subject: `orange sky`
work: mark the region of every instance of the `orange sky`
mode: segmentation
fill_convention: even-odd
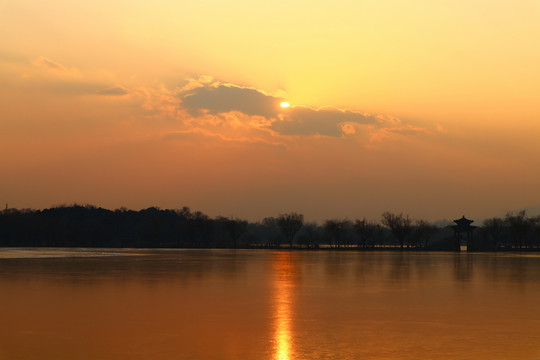
[[[42,208],[64,203],[89,203],[109,208],[188,207],[213,215],[237,216],[253,220],[287,211],[303,212],[309,221],[338,217],[378,219],[383,211],[403,212],[430,220],[461,217],[482,218],[540,203],[540,69],[540,0],[497,1],[445,1],[408,0],[256,2],[210,0],[193,2],[157,0],[151,2],[118,0],[83,2],[64,0],[0,0],[0,200],[14,207]],[[282,100],[292,105],[281,109]]]

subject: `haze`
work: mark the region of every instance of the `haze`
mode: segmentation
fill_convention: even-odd
[[[539,0],[489,1],[365,0],[248,2],[244,1],[131,1],[0,0],[0,200],[16,208],[42,208],[64,203],[88,203],[109,208],[190,207],[213,215],[238,216],[252,220],[294,210],[315,221],[334,217],[365,217],[378,219],[383,211],[405,212],[431,220],[460,217],[483,218],[540,203],[540,141],[540,4]]]

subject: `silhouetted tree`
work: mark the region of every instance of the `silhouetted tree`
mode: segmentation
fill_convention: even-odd
[[[533,218],[534,228],[533,230],[535,247],[538,248],[540,248],[540,215]]]
[[[408,217],[401,214],[383,213],[381,222],[385,227],[363,219],[352,222],[345,220],[327,220],[322,227],[314,223],[304,224],[303,216],[295,213],[283,214],[277,217],[265,218],[261,223],[252,223],[234,218],[220,217],[213,219],[200,212],[193,212],[187,207],[176,210],[166,210],[154,207],[137,211],[121,208],[113,211],[90,205],[58,205],[45,210],[15,209],[0,210],[0,246],[145,247],[207,247],[234,248],[251,244],[277,247],[286,242],[291,248],[296,243],[309,248],[316,248],[326,241],[333,247],[337,248],[355,243],[362,248],[379,244],[396,244],[396,238],[401,247],[408,246],[441,250],[449,249],[451,228],[438,229],[422,220],[413,223]],[[518,248],[540,247],[540,217],[530,217],[524,211],[516,213],[508,213],[504,219],[495,218],[486,220],[482,228],[478,229],[479,235],[469,245],[471,249],[486,250],[503,247]],[[391,231],[394,236],[387,236]]]
[[[293,212],[291,213],[280,214],[277,218],[277,225],[281,233],[284,237],[291,248],[292,248],[293,241],[294,237],[298,231],[302,228],[304,222],[304,218],[302,214],[298,214]]]
[[[319,226],[315,223],[306,223],[301,229],[297,235],[298,241],[299,243],[308,247],[309,248],[319,248],[321,240],[321,230]]]
[[[208,216],[198,210],[197,212],[191,214],[189,221],[190,233],[190,237],[193,244],[197,247],[207,247],[209,239],[208,238],[210,227],[210,220]]]
[[[401,212],[399,215],[388,212],[383,212],[381,223],[385,226],[391,229],[391,230],[394,235],[398,240],[401,248],[403,248],[406,241],[410,235],[412,226],[411,225],[412,221],[410,220],[409,215],[404,216]]]
[[[330,241],[330,245],[334,244],[335,248],[339,248],[342,242],[343,235],[345,234],[348,225],[350,225],[350,221],[342,219],[334,219],[332,220],[327,220],[324,224],[324,230],[331,236]]]
[[[246,230],[247,226],[247,221],[242,220],[238,219],[231,219],[224,217],[218,217],[217,221],[218,220],[224,228],[225,232],[229,235],[233,242],[233,248],[238,248],[238,239],[243,235]]]
[[[281,243],[284,238],[280,232],[278,224],[278,219],[274,217],[267,217],[262,220],[262,225],[267,228],[264,235],[263,235],[266,240],[267,246],[280,247]]]
[[[413,235],[412,237],[414,240],[413,246],[418,247],[428,248],[431,237],[437,232],[437,228],[431,224],[424,220],[419,220],[414,223],[413,229]]]
[[[527,237],[528,233],[531,229],[534,224],[534,219],[527,217],[525,209],[516,213],[507,213],[505,218],[505,222],[508,226],[511,239],[513,245],[519,247],[520,249],[524,247],[522,246],[528,247],[527,241]]]
[[[507,237],[503,236],[505,231],[505,221],[500,218],[496,217],[484,220],[482,226],[480,233],[485,235],[487,239],[496,250],[500,245],[504,248],[508,247],[507,241]]]
[[[367,220],[364,218],[362,219],[356,219],[353,226],[358,236],[358,241],[357,246],[366,247],[370,245],[374,246],[376,244],[373,240],[375,233],[378,229],[378,224]]]

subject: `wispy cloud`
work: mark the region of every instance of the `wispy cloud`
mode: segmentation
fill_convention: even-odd
[[[438,126],[434,129],[429,129],[425,127],[415,126],[411,124],[405,124],[400,122],[392,126],[382,127],[371,133],[370,138],[370,142],[380,142],[390,140],[396,137],[403,136],[434,136],[439,134],[444,134],[444,130]]]
[[[199,141],[205,138],[212,138],[227,142],[257,144],[261,144],[274,147],[287,148],[287,146],[281,142],[273,141],[260,137],[251,137],[247,136],[231,137],[217,132],[213,132],[202,128],[191,128],[193,129],[166,132],[162,134],[163,138],[171,140],[178,139]]]
[[[56,62],[43,56],[40,56],[40,57],[32,62],[36,66],[41,67],[48,70],[59,71],[66,72],[67,70],[65,67],[60,64]]]
[[[88,95],[111,96],[121,96],[128,95],[130,92],[124,86],[111,84],[109,79],[105,76],[99,75],[99,71],[82,71],[76,67],[66,66],[43,55],[32,61],[31,64],[26,63],[24,68],[20,69],[24,71],[22,78],[26,79],[26,84],[50,90],[50,91],[64,96],[69,95]]]
[[[114,86],[108,88],[96,91],[97,94],[107,96],[121,96],[126,95],[130,92],[128,90],[120,86]]]

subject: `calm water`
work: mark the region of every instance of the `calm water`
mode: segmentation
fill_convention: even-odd
[[[423,253],[419,254],[391,253],[185,250],[144,251],[138,250],[34,250],[0,249],[0,359],[341,359],[540,359],[540,257],[533,255]]]

